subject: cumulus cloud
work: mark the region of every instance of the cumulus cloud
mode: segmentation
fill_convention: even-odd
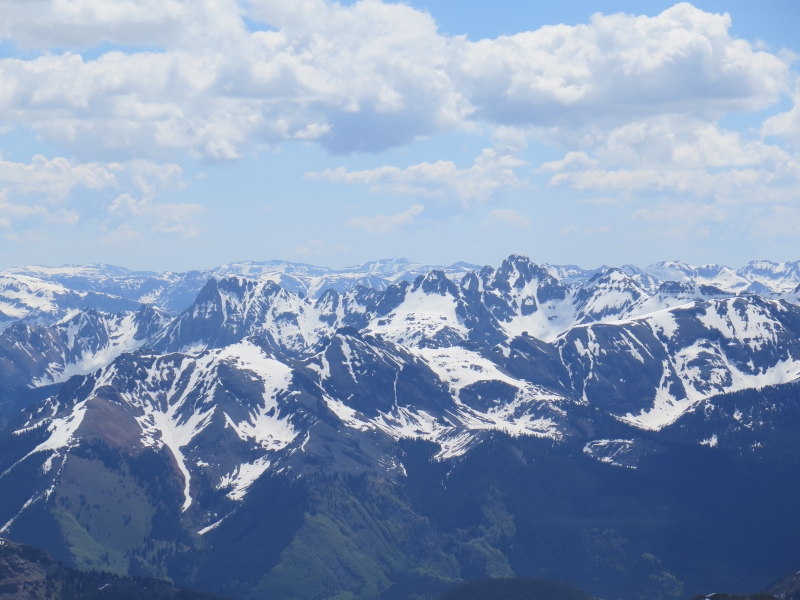
[[[8,201],[9,191],[7,188],[0,191],[0,228],[11,230],[14,223],[33,218],[43,219],[49,222],[76,223],[79,217],[76,211],[64,209],[56,209],[38,204],[15,203]]]
[[[579,144],[585,149],[569,151],[562,160],[546,162],[536,170],[541,173],[552,172],[551,185],[568,184],[579,189],[614,189],[634,191],[647,188],[658,189],[672,188],[706,194],[711,187],[724,180],[734,184],[755,178],[762,181],[795,172],[797,166],[794,157],[780,146],[767,144],[762,139],[750,139],[738,132],[726,131],[714,123],[684,115],[664,115],[625,124],[609,131],[585,136]]]
[[[582,167],[594,167],[599,166],[599,161],[590,157],[586,152],[580,151],[570,151],[565,156],[563,160],[551,161],[543,163],[537,170],[538,172],[555,171],[557,172]]]
[[[791,112],[767,120],[759,138],[757,132],[744,133],[724,130],[717,123],[688,114],[670,114],[644,118],[604,131],[588,131],[579,142],[581,149],[567,152],[563,159],[542,164],[536,171],[551,174],[548,186],[568,188],[593,195],[585,201],[627,207],[631,218],[665,224],[667,234],[674,237],[707,236],[714,232],[720,235],[789,235],[800,221],[796,207],[800,184],[800,160],[781,145],[766,143],[766,134],[779,120],[790,121]],[[781,134],[790,134],[792,128],[782,125]]]
[[[196,236],[201,230],[195,219],[205,210],[201,206],[189,203],[154,203],[152,197],[135,198],[129,194],[122,194],[114,200],[108,210],[110,215],[127,221],[134,217],[143,220],[153,233],[176,234],[186,237]],[[127,222],[121,226],[125,232],[131,231],[131,223]]]
[[[75,224],[79,219],[79,213],[74,207],[62,206],[75,188],[98,191],[110,187],[115,187],[118,182],[116,173],[122,169],[121,165],[111,164],[80,164],[62,157],[49,159],[41,155],[35,155],[29,163],[13,162],[0,158],[0,227],[7,230],[15,229],[19,223],[25,223],[35,228],[38,223],[56,223]]]
[[[135,217],[147,221],[154,232],[193,235],[198,231],[194,218],[203,210],[195,204],[168,204],[155,202],[156,195],[167,190],[183,188],[182,169],[176,164],[160,164],[141,159],[117,163],[81,163],[61,157],[49,158],[36,154],[28,164],[4,160],[0,155],[0,227],[9,229],[24,221],[35,230],[37,226],[53,223],[75,224],[90,203],[83,197],[87,191],[99,192],[129,189],[107,205],[108,214],[117,217]],[[139,195],[137,200],[131,194]]]
[[[589,147],[602,164],[670,167],[674,166],[687,169],[730,167],[774,166],[791,160],[791,156],[778,146],[767,144],[758,139],[748,139],[739,133],[722,129],[717,124],[683,115],[667,115],[629,123],[584,141],[584,146]],[[568,167],[591,166],[575,164]]]
[[[133,224],[137,223],[154,233],[167,234],[175,234],[185,237],[194,237],[202,231],[196,219],[205,211],[201,205],[190,203],[163,203],[155,200],[159,193],[171,189],[183,189],[185,184],[182,178],[183,170],[176,164],[158,164],[144,160],[133,160],[121,167],[127,171],[131,187],[138,193],[122,193],[108,207],[109,222],[121,222],[115,230],[124,238],[131,239],[141,237],[141,233]]]
[[[764,107],[776,101],[787,85],[788,65],[777,56],[755,49],[746,41],[732,38],[728,33],[730,16],[707,13],[682,2],[654,17],[623,15],[594,15],[589,24],[573,26],[562,25],[543,27],[539,30],[464,45],[459,63],[461,77],[479,114],[500,122],[517,124],[523,122],[569,129],[588,124],[593,126],[599,121],[621,122],[659,114],[729,110],[752,110]]]
[[[549,181],[550,186],[568,186],[581,191],[635,193],[669,192],[675,194],[686,194],[699,198],[737,198],[751,201],[796,193],[800,179],[800,162],[791,154],[779,146],[768,144],[759,139],[748,139],[740,133],[722,130],[719,126],[701,120],[674,116],[654,118],[624,125],[611,131],[606,136],[584,141],[588,151],[568,152],[563,160],[545,163],[537,170],[554,172]]]
[[[348,226],[363,229],[371,233],[386,233],[395,229],[412,224],[418,215],[424,211],[424,206],[417,204],[402,212],[394,215],[379,215],[372,217],[363,216],[350,219],[347,223]]]
[[[315,140],[335,152],[376,151],[439,132],[482,126],[535,127],[541,135],[572,145],[600,125],[607,130],[645,118],[668,114],[717,114],[729,110],[755,110],[773,103],[790,87],[788,62],[729,35],[730,19],[681,3],[655,16],[595,15],[587,25],[549,27],[474,43],[463,36],[443,37],[429,14],[405,5],[365,0],[346,6],[326,0],[207,0],[203,2],[135,0],[32,0],[28,2],[0,1],[0,36],[15,44],[44,51],[38,58],[0,60],[0,120],[25,124],[51,139],[67,144],[87,160],[96,160],[101,151],[118,153],[122,157],[153,155],[171,149],[189,150],[199,156],[223,160],[239,157],[254,141],[273,143],[291,139]],[[102,42],[132,46],[129,52],[113,51],[91,60],[82,59],[80,49]],[[262,23],[269,31],[250,31],[246,22]]]
[[[10,185],[23,194],[38,194],[49,200],[57,201],[67,196],[72,189],[78,186],[94,190],[99,190],[116,184],[116,176],[114,171],[118,170],[116,165],[79,164],[62,157],[48,159],[41,155],[35,155],[29,164],[4,160],[0,154],[0,185]]]
[[[0,225],[7,227],[19,220],[78,219],[84,209],[70,200],[78,190],[112,194],[103,207],[106,228],[132,240],[143,231],[196,236],[201,208],[195,204],[158,202],[160,191],[182,187],[182,170],[171,163],[184,152],[203,160],[233,161],[255,148],[295,141],[319,144],[334,153],[375,152],[453,130],[489,134],[499,145],[485,150],[465,169],[448,160],[354,171],[342,166],[306,176],[368,187],[372,191],[455,199],[465,204],[489,200],[503,191],[528,186],[520,149],[532,138],[563,150],[563,159],[542,163],[536,171],[549,177],[550,185],[568,187],[612,202],[617,197],[676,194],[685,208],[674,212],[688,222],[716,218],[704,206],[789,206],[800,188],[799,160],[785,149],[800,142],[800,89],[789,53],[775,54],[729,34],[732,19],[680,3],[654,16],[594,15],[587,24],[546,26],[533,31],[478,41],[440,34],[433,16],[405,4],[363,0],[347,5],[328,0],[37,0],[0,0],[0,40],[26,50],[17,58],[0,58],[0,132],[19,125],[68,148],[72,159],[35,157],[29,165],[0,160],[0,189],[9,189],[0,206]],[[719,127],[721,117],[728,111],[756,111],[775,104],[785,94],[794,94],[794,108],[765,120],[758,139]],[[400,214],[353,218],[348,224],[379,232],[414,222],[419,204]],[[487,216],[487,223],[522,223],[507,208]],[[643,220],[657,208],[632,207]],[[96,55],[99,43],[119,48]]]
[[[204,17],[214,5],[206,6],[205,10],[192,13],[189,9],[188,3],[174,0],[108,0],[101,2],[94,0],[72,0],[68,2],[47,0],[28,0],[21,2],[14,0],[0,0],[0,12],[3,16],[0,26],[0,35],[26,48],[88,47],[101,42],[109,42],[138,45],[165,45],[198,16]],[[220,12],[217,16],[225,17],[225,12]],[[217,7],[223,8],[220,2]]]
[[[630,192],[665,191],[690,194],[700,197],[711,195],[718,196],[752,196],[755,189],[760,189],[778,182],[779,175],[768,169],[737,169],[719,173],[711,173],[705,170],[675,170],[623,169],[609,170],[599,169],[555,175],[550,181],[555,185],[566,183],[577,190],[604,191],[608,190]],[[785,175],[790,184],[796,183],[800,172],[795,164],[791,164],[792,172]]]
[[[495,192],[504,188],[524,187],[528,181],[519,178],[513,169],[527,164],[508,149],[484,149],[469,168],[459,169],[454,162],[441,160],[434,163],[424,162],[403,168],[387,165],[370,170],[350,171],[343,167],[318,173],[308,173],[305,177],[313,179],[326,179],[333,182],[370,185],[370,191],[436,197],[454,198],[466,203],[473,200],[484,201],[490,199]]]
[[[769,118],[764,122],[761,132],[763,137],[776,136],[781,136],[791,141],[796,147],[800,148],[800,77],[798,77],[795,83],[795,88],[793,98],[793,105],[792,109]]]

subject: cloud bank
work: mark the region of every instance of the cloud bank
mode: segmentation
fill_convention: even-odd
[[[800,188],[800,85],[790,52],[773,53],[729,34],[732,18],[680,3],[654,16],[595,14],[586,24],[545,26],[533,31],[478,41],[440,34],[434,16],[407,5],[365,0],[346,6],[327,0],[27,0],[0,0],[0,39],[19,53],[0,60],[0,126],[4,131],[21,126],[62,147],[71,158],[35,156],[29,164],[0,161],[0,227],[35,219],[76,221],[80,211],[67,200],[79,191],[112,194],[105,208],[105,229],[133,239],[140,231],[197,236],[202,208],[192,203],[158,203],[159,191],[178,185],[180,160],[230,161],[267,146],[299,141],[317,143],[332,153],[379,152],[433,136],[465,131],[490,137],[496,144],[483,150],[470,166],[459,166],[448,158],[400,166],[388,164],[369,169],[329,168],[306,177],[366,187],[375,192],[457,200],[465,205],[490,200],[509,189],[536,191],[528,175],[547,176],[547,186],[607,198],[653,197],[659,206],[636,207],[636,219],[668,213],[670,219],[698,222],[738,213],[727,206],[757,206],[752,222],[765,231],[781,231],[800,220],[800,208],[794,207]],[[793,107],[768,117],[755,133],[729,131],[719,124],[726,113],[763,111],[789,96]],[[354,218],[347,225],[380,233],[413,223],[423,207],[416,204],[402,214]],[[533,142],[561,150],[563,158],[529,166],[523,149]],[[491,212],[485,223],[528,226],[526,218],[506,208]]]
[[[684,114],[708,117],[728,111],[754,111],[776,102],[792,86],[789,61],[729,35],[730,17],[707,13],[683,2],[656,16],[595,15],[588,24],[547,26],[531,32],[479,41],[441,35],[432,16],[405,5],[364,0],[347,7],[323,0],[223,0],[151,2],[147,0],[36,0],[25,2],[0,1],[0,34],[5,41],[43,52],[37,58],[0,60],[0,118],[9,123],[21,123],[91,159],[102,151],[140,157],[178,148],[210,159],[235,159],[255,143],[276,143],[292,139],[315,140],[334,152],[377,151],[441,132],[502,125],[537,129],[541,136],[571,144],[631,122],[665,115]],[[87,61],[79,54],[82,48],[101,43],[118,44],[121,48]],[[251,31],[253,22],[267,30]]]

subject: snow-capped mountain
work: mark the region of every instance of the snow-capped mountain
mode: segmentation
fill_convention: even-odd
[[[264,275],[282,271],[319,278],[322,269],[285,263],[242,263],[224,268],[240,275],[206,281],[189,307],[175,317],[118,296],[102,295],[127,303],[128,312],[112,313],[76,308],[68,311],[57,306],[64,281],[78,279],[105,292],[67,292],[73,294],[121,292],[119,277],[139,277],[143,275],[106,266],[47,271],[58,283],[28,284],[53,319],[63,310],[67,315],[48,326],[25,317],[11,322],[0,337],[9,374],[2,385],[36,387],[60,382],[75,374],[87,374],[105,366],[122,353],[141,349],[158,354],[181,352],[190,354],[223,348],[254,336],[274,351],[298,359],[308,358],[345,326],[413,352],[453,347],[469,347],[471,352],[507,352],[516,338],[526,336],[558,349],[562,369],[572,369],[593,352],[643,361],[639,345],[648,358],[661,357],[646,390],[636,389],[639,402],[654,402],[657,396],[670,404],[691,405],[713,393],[744,389],[749,376],[753,386],[790,381],[792,368],[780,378],[773,369],[792,363],[795,306],[792,295],[762,297],[748,292],[743,295],[704,283],[665,281],[649,293],[628,270],[603,268],[581,283],[569,285],[552,274],[558,269],[534,264],[525,257],[511,256],[496,270],[488,267],[462,275],[463,264],[455,268],[459,276],[452,280],[445,270],[432,270],[411,282],[404,278],[418,266],[401,260],[366,264],[358,273],[367,272],[396,279],[384,287],[355,286],[341,293],[332,287],[311,296],[282,287]],[[600,381],[594,371],[579,378],[574,371],[568,395],[587,402],[587,387],[580,381]],[[712,269],[691,270],[679,263],[658,263],[652,273],[708,274]],[[653,426],[664,426],[683,412],[676,408]],[[768,358],[754,356],[754,348],[770,347]],[[751,348],[737,355],[733,347]],[[704,360],[717,367],[700,368]],[[617,386],[630,392],[631,384]],[[612,347],[604,348],[603,335]],[[711,371],[719,375],[705,381]]]
[[[179,274],[138,273],[107,266],[15,269],[4,273],[7,323],[0,334],[0,418],[10,421],[0,445],[9,449],[0,459],[0,486],[22,477],[26,483],[0,507],[0,534],[27,531],[29,515],[90,477],[118,477],[83,470],[85,461],[100,461],[94,467],[130,475],[139,457],[156,456],[173,483],[175,526],[198,539],[227,530],[263,477],[307,478],[376,473],[389,482],[409,476],[404,443],[430,444],[435,462],[467,457],[495,433],[581,449],[580,456],[611,468],[637,469],[641,461],[664,451],[664,445],[640,437],[677,435],[693,446],[728,444],[755,452],[778,443],[764,433],[776,424],[755,404],[729,418],[718,399],[800,380],[800,307],[792,286],[793,266],[751,262],[749,271],[661,262],[643,271],[631,266],[587,270],[538,264],[513,254],[496,269],[459,263],[448,268],[430,268],[401,260],[376,262],[338,271],[280,262],[238,263],[210,271]],[[134,548],[145,565],[166,564],[138,541],[113,549],[96,540],[113,567],[132,574]],[[65,536],[77,535],[71,522],[83,513],[59,499],[58,526]],[[150,536],[154,512],[136,536]],[[748,433],[724,436],[743,423]]]
[[[67,266],[53,268],[37,266],[15,268],[0,272],[0,327],[14,320],[25,319],[51,323],[81,308],[94,308],[108,312],[135,310],[136,305],[151,304],[169,312],[178,313],[191,304],[209,279],[237,278],[274,283],[290,293],[316,298],[331,288],[342,295],[361,286],[382,291],[394,283],[409,282],[434,270],[441,270],[454,284],[470,273],[479,273],[482,267],[462,262],[445,267],[421,264],[398,258],[370,262],[340,269],[334,269],[284,261],[248,261],[233,263],[210,269],[179,273],[169,272],[161,273],[134,271],[109,265]],[[732,294],[754,293],[767,297],[783,297],[792,300],[798,296],[795,291],[800,283],[800,261],[780,263],[753,261],[737,271],[718,265],[693,266],[677,261],[656,263],[643,270],[632,265],[625,265],[619,269],[647,296],[654,295],[663,282],[676,282],[697,286],[711,286]],[[591,280],[608,272],[609,266],[588,270],[572,265],[539,265],[541,281],[545,276],[574,291],[585,286]]]
[[[721,265],[711,264],[698,267],[688,265],[684,263],[675,261],[665,261],[649,266],[645,272],[659,281],[673,281],[677,282],[712,286],[731,291],[742,291],[750,285],[751,281],[729,268]]]
[[[758,261],[752,261],[736,273],[748,281],[761,285],[765,288],[779,293],[783,293],[795,290],[800,283],[800,261],[789,261],[778,263],[762,260]]]
[[[164,310],[178,313],[190,305],[208,280],[235,277],[265,282],[272,282],[293,293],[315,297],[331,288],[342,293],[359,286],[381,290],[398,281],[410,281],[435,269],[443,269],[453,281],[480,267],[462,262],[446,267],[413,263],[405,259],[390,259],[371,262],[338,270],[284,261],[247,261],[229,264],[206,270],[177,273],[169,272],[161,273],[134,271],[109,265],[66,266],[54,268],[38,266],[13,268],[0,273],[0,323],[23,318],[36,318],[50,322],[79,307],[91,307],[110,311],[131,310],[134,304],[152,304]]]
[[[168,320],[167,314],[148,306],[143,306],[135,312],[117,314],[100,312],[93,309],[81,310],[48,327],[22,322],[16,322],[5,329],[0,336],[0,366],[2,370],[4,387],[15,386],[37,387],[64,382],[73,375],[90,373],[109,364],[122,353],[135,351],[156,335],[161,333]]]
[[[22,320],[43,323],[52,323],[81,309],[92,308],[109,312],[124,312],[138,309],[140,303],[120,296],[89,290],[74,290],[57,282],[26,275],[19,275],[6,272],[0,274],[0,329],[15,321]]]
[[[589,405],[638,428],[659,430],[705,400],[719,394],[789,382],[800,377],[800,307],[784,300],[768,300],[752,294],[740,296],[706,284],[666,282],[650,295],[621,269],[603,269],[579,286],[569,286],[523,256],[511,256],[496,270],[487,267],[452,281],[443,270],[434,270],[409,282],[400,276],[383,290],[358,286],[342,294],[331,288],[315,297],[285,289],[269,279],[233,277],[208,280],[189,307],[174,318],[148,307],[118,316],[85,309],[48,327],[18,322],[0,334],[6,388],[35,387],[63,382],[72,375],[85,375],[97,382],[85,398],[109,389],[139,389],[143,381],[161,387],[163,359],[174,365],[170,381],[191,378],[199,404],[184,407],[187,392],[147,406],[141,404],[142,391],[120,403],[134,412],[141,444],[166,444],[175,457],[218,416],[225,423],[215,395],[226,386],[216,379],[219,368],[243,371],[267,385],[268,375],[257,369],[271,361],[284,370],[284,394],[300,380],[324,412],[303,412],[301,417],[284,408],[285,422],[322,420],[325,413],[348,429],[385,434],[396,441],[406,436],[427,439],[441,445],[441,456],[457,455],[491,429],[560,439],[570,434],[569,405]],[[76,399],[64,402],[62,398],[24,428],[70,418],[61,413],[85,414]],[[233,430],[259,432],[260,415],[277,407],[259,402],[250,407],[250,420],[229,421]],[[402,382],[413,367],[429,387],[402,394]],[[159,424],[171,428],[184,421],[193,423],[171,443]],[[55,426],[52,437],[68,445],[70,437]],[[258,461],[277,465],[272,446]],[[363,399],[365,377],[379,387]],[[373,265],[369,268],[384,275],[401,269]],[[216,482],[235,481],[232,466]],[[257,398],[276,398],[277,390],[265,389]],[[233,394],[237,401],[251,403],[252,397]],[[242,362],[236,352],[259,358]],[[241,469],[253,471],[252,463],[241,462]],[[163,416],[150,417],[157,405]]]

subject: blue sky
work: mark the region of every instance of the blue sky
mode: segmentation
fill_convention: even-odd
[[[0,266],[102,262],[153,270],[204,268],[236,260],[278,258],[337,267],[396,255],[427,263],[473,262],[495,264],[514,251],[538,261],[595,266],[677,259],[696,264],[715,262],[736,267],[751,259],[800,259],[800,90],[796,35],[800,6],[797,2],[548,2],[426,1],[397,4],[367,1],[338,4],[320,0],[140,0],[0,1]]]

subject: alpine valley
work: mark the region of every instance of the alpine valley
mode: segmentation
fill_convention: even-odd
[[[718,265],[695,267],[676,262],[591,270],[543,264],[513,254],[496,269],[460,263],[443,268],[394,259],[337,270],[278,261],[235,263],[207,271],[157,274],[103,265],[17,268],[0,273],[0,536],[45,550],[68,567],[171,580],[175,585],[235,599],[315,600],[435,598],[452,586],[472,579],[522,577],[562,580],[608,600],[689,598],[714,591],[759,592],[800,567],[800,262],[754,261],[737,271]],[[797,588],[781,587],[785,599]]]

